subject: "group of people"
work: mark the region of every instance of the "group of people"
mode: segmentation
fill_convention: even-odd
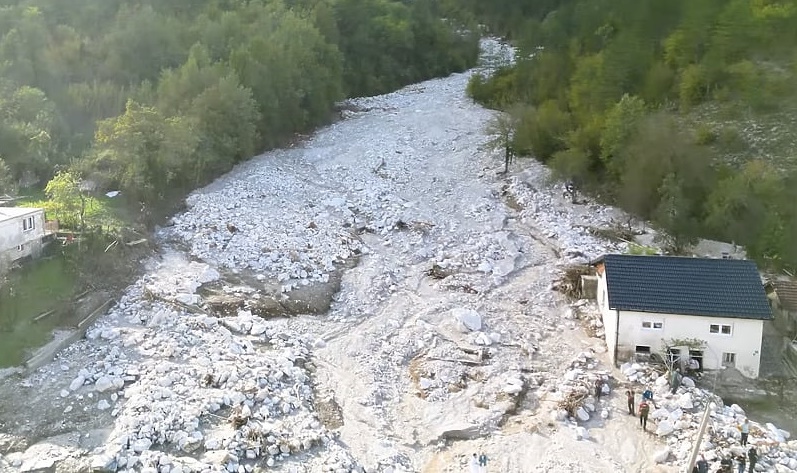
[[[478,454],[474,453],[473,454],[470,461],[470,473],[487,473],[487,467],[488,457],[483,453]]]
[[[640,420],[640,425],[644,431],[646,431],[648,418],[650,410],[650,405],[653,404],[654,408],[656,407],[653,398],[653,393],[649,386],[642,392],[642,398],[637,411],[635,402],[635,392],[630,386],[626,392],[628,409],[630,415],[637,415],[637,412]]]
[[[626,391],[628,411],[630,415],[638,415],[641,427],[645,432],[647,429],[647,422],[651,404],[656,408],[653,398],[653,393],[649,385],[642,393],[642,399],[637,409],[635,402],[635,392],[630,386]],[[748,450],[746,455],[742,454],[735,457],[737,469],[737,473],[744,473],[749,464],[749,473],[753,472],[758,459],[758,453],[754,446]],[[741,434],[740,442],[743,447],[747,447],[750,428],[749,420],[745,419],[738,427]],[[733,468],[734,460],[730,457],[720,458],[720,466],[719,473],[733,473]],[[692,473],[708,473],[708,463],[702,454],[694,468]]]
[[[751,446],[746,455],[740,454],[734,458],[727,456],[720,459],[720,467],[717,473],[733,473],[734,460],[736,461],[737,473],[744,473],[749,464],[748,473],[753,473],[758,459],[758,454],[756,448]],[[702,454],[700,458],[696,463],[692,473],[708,473],[709,469],[709,463]]]

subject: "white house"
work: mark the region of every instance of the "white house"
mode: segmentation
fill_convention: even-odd
[[[28,256],[37,256],[42,249],[44,237],[51,233],[47,228],[44,210],[40,208],[10,207],[0,207],[0,267]]]
[[[746,376],[756,378],[759,372],[764,321],[772,319],[771,309],[755,262],[747,260],[608,254],[593,262],[598,276],[597,299],[604,323],[608,350],[613,363],[634,358],[635,354],[657,353],[666,357],[664,345],[671,346],[670,355],[697,359],[703,369],[717,369],[724,365],[733,366]],[[677,343],[690,340],[701,342],[699,347],[692,343]]]

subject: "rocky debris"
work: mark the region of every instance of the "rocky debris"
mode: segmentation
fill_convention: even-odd
[[[598,369],[598,363],[591,349],[580,353],[571,363],[569,369],[564,373],[563,378],[558,385],[552,386],[549,395],[549,399],[556,402],[556,408],[552,413],[551,418],[559,420],[568,420],[575,427],[578,422],[588,422],[594,415],[606,420],[609,416],[608,409],[597,412],[599,400],[595,398],[595,387],[598,380],[603,382],[601,394],[610,394],[610,378],[607,371]]]
[[[538,237],[544,240],[555,240],[557,248],[564,248],[561,252],[563,259],[566,263],[584,264],[596,257],[608,252],[624,252],[626,244],[609,241],[588,231],[587,227],[609,227],[614,225],[616,220],[625,218],[623,212],[591,202],[584,206],[565,206],[558,203],[561,194],[554,189],[548,189],[551,185],[550,171],[543,166],[535,163],[529,163],[527,170],[511,178],[506,188],[506,192],[516,202],[520,209],[521,220],[528,225],[536,232]],[[570,290],[577,294],[578,284],[570,283]]]
[[[668,444],[668,455],[661,460],[657,454],[656,461],[682,467],[688,459],[705,408],[710,410],[709,428],[703,438],[701,451],[709,461],[746,453],[749,446],[755,446],[759,454],[760,471],[793,472],[797,463],[797,442],[789,441],[790,433],[782,430],[770,423],[763,425],[750,420],[750,434],[747,447],[741,446],[739,427],[747,416],[739,405],[725,406],[719,397],[706,390],[695,387],[694,381],[685,376],[675,395],[671,393],[667,377],[660,372],[660,367],[637,363],[626,363],[621,366],[621,370],[629,381],[651,387],[654,392],[654,408],[649,416],[655,427],[655,434],[665,438]]]
[[[518,409],[578,397],[572,408],[552,410],[552,418],[566,422],[578,439],[589,439],[588,423],[609,419],[610,411],[591,396],[595,378],[610,379],[587,350],[559,377],[574,350],[559,333],[578,327],[580,310],[563,314],[556,308],[562,298],[549,287],[558,273],[555,264],[581,262],[612,247],[587,232],[570,228],[575,222],[599,226],[612,219],[611,208],[562,205],[550,191],[547,171],[535,164],[510,183],[507,198],[516,199],[518,212],[506,209],[492,176],[493,156],[475,152],[488,140],[481,132],[494,113],[476,106],[463,93],[469,74],[458,74],[383,96],[352,100],[351,120],[320,130],[308,143],[253,159],[187,199],[188,209],[158,234],[162,251],[141,280],[131,286],[115,308],[90,329],[79,345],[92,355],[71,364],[77,368],[58,384],[41,372],[42,382],[70,389],[66,399],[55,396],[65,420],[87,414],[106,419],[112,429],[96,449],[80,452],[97,470],[154,472],[205,471],[251,472],[258,467],[281,471],[419,471],[419,449],[436,452],[445,438],[475,438],[497,430]],[[295,314],[313,313],[301,292],[334,289],[337,272],[358,260],[361,266],[346,274],[339,293],[318,298],[324,317],[262,320],[259,316],[290,306]],[[524,278],[518,303],[504,287],[516,283],[515,275]],[[564,466],[558,459],[551,470],[578,471]],[[461,319],[452,315],[453,308],[471,312]],[[197,263],[173,248],[188,248]],[[408,410],[419,417],[405,423]],[[418,403],[407,409],[407,397]]]
[[[322,467],[329,454],[340,460],[333,471],[357,471],[358,465],[336,440],[336,433],[322,426],[315,409],[309,369],[313,368],[308,339],[297,333],[275,330],[263,319],[243,309],[230,317],[220,318],[184,310],[147,296],[149,286],[168,287],[168,283],[159,284],[157,272],[134,284],[110,312],[87,331],[85,343],[91,346],[95,359],[74,373],[59,396],[90,402],[84,409],[74,409],[72,404],[62,411],[65,416],[91,409],[112,415],[113,429],[101,448],[91,452],[90,467],[104,471],[148,471],[153,467],[162,471],[202,471],[222,465],[228,472],[251,471],[258,462],[278,466],[295,459]],[[52,453],[35,461],[29,454],[12,445],[17,462],[24,472],[52,468],[42,462],[59,463],[62,458]],[[174,267],[166,273],[171,281],[196,281],[209,279],[207,268],[196,265],[187,269],[203,273],[175,278]]]

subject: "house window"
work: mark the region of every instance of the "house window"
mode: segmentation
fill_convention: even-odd
[[[23,231],[27,231],[32,230],[35,228],[35,223],[34,218],[35,217],[31,216],[23,219]]]
[[[649,354],[651,353],[651,347],[649,346],[641,346],[639,345],[635,347],[635,351],[636,353]]]
[[[732,326],[729,324],[710,324],[710,333],[714,334],[731,335],[732,333]]]
[[[736,354],[734,353],[723,353],[722,357],[723,365],[728,366],[734,366],[735,364],[736,358]]]
[[[642,324],[642,328],[645,329],[655,330],[659,330],[663,329],[663,322],[643,321]]]

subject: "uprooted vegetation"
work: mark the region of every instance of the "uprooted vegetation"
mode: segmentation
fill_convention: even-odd
[[[564,294],[573,299],[581,299],[583,294],[582,280],[582,276],[593,275],[594,269],[588,265],[572,265],[567,267],[561,272],[559,277],[553,284],[553,289]]]

